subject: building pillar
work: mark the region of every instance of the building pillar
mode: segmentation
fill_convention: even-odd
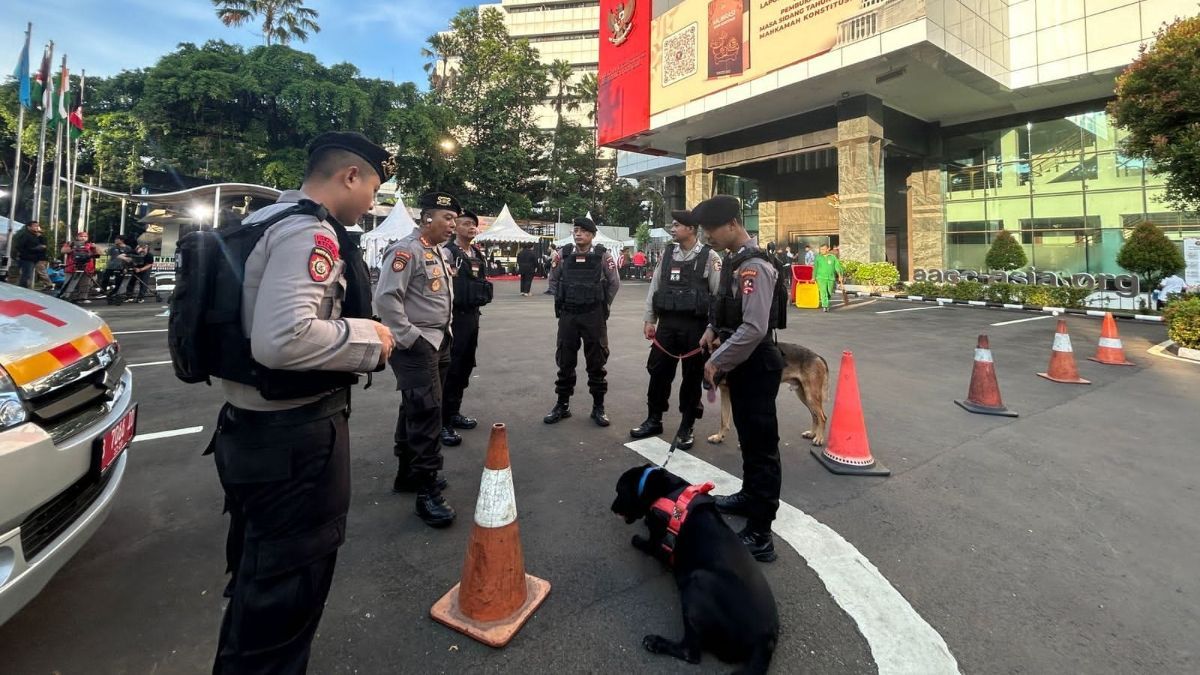
[[[712,196],[713,179],[712,172],[707,169],[707,157],[702,151],[692,152],[690,147],[686,158],[684,172],[686,196],[686,208],[691,208],[700,202]]]
[[[944,263],[945,229],[942,177],[940,167],[928,165],[914,168],[907,180],[909,203],[908,223],[910,268],[907,275],[911,281],[914,269],[929,268],[941,269]]]
[[[884,261],[886,252],[884,180],[883,152],[884,144],[882,120],[883,103],[874,97],[864,95],[845,100],[838,105],[837,147],[838,151],[839,244],[842,258],[862,262]]]
[[[764,201],[760,199],[758,203],[758,241],[760,246],[765,248],[768,242],[777,242],[777,248],[785,247],[786,243],[779,240],[778,216],[778,201]]]

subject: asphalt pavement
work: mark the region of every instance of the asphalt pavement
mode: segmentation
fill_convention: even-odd
[[[831,410],[842,350],[853,350],[872,452],[894,472],[890,478],[835,477],[813,460],[801,435],[809,415],[785,387],[779,397],[784,472],[782,500],[830,528],[858,550],[944,641],[962,673],[1112,672],[1188,673],[1197,671],[1195,639],[1200,625],[1196,431],[1198,365],[1152,356],[1146,350],[1167,338],[1162,325],[1120,323],[1126,351],[1137,367],[1102,366],[1083,359],[1095,349],[1100,321],[1078,316],[1068,320],[1086,386],[1055,384],[1034,376],[1049,362],[1054,321],[1025,313],[865,299],[828,314],[793,309],[782,340],[806,345],[827,358],[833,375],[826,410]],[[576,416],[550,427],[540,421],[554,402],[554,318],[540,279],[531,298],[519,297],[515,282],[498,285],[496,302],[484,311],[479,361],[463,409],[481,422],[460,447],[445,449],[449,499],[461,516],[450,531],[430,531],[412,513],[412,497],[392,495],[391,437],[398,400],[391,374],[379,374],[370,390],[355,390],[351,423],[354,480],[348,537],[314,649],[311,673],[727,672],[711,654],[697,668],[643,651],[644,633],[681,634],[678,595],[669,572],[628,545],[636,531],[609,512],[616,477],[646,460],[627,446],[629,429],[645,416],[647,342],[640,336],[645,283],[626,283],[610,318],[608,430],[588,421],[589,397],[584,389],[572,401]],[[203,430],[133,444],[125,482],[108,522],[33,602],[0,629],[0,662],[12,673],[197,673],[209,671],[222,609],[224,520],[212,459],[202,456],[221,400],[217,389],[175,381],[169,365],[164,331],[161,304],[96,308],[111,324],[134,371],[140,433]],[[459,578],[491,422],[507,423],[526,568],[554,585],[545,604],[505,650],[488,649],[429,620],[428,610]],[[780,560],[763,567],[778,602],[783,630],[772,673],[929,672],[924,664],[900,661],[863,637],[856,618],[874,606],[868,590],[835,599],[797,551],[779,541]],[[989,333],[1003,398],[1019,419],[970,415],[951,402],[966,395],[976,335]],[[716,429],[720,409],[710,404],[691,455],[727,473],[741,476],[735,434],[718,447],[701,440]]]

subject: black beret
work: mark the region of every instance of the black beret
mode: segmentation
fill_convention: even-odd
[[[479,218],[477,214],[471,211],[463,209],[459,217],[462,218],[468,218],[474,221],[478,226],[479,222]]]
[[[463,215],[463,209],[457,199],[448,193],[435,191],[422,194],[418,200],[418,208],[422,210],[432,210],[437,209],[453,211],[457,215]]]
[[[309,143],[308,152],[310,156],[319,150],[330,148],[342,149],[364,158],[378,174],[382,183],[394,175],[396,169],[394,160],[388,151],[372,142],[362,134],[355,132],[326,132],[318,136]]]
[[[741,203],[739,199],[730,195],[717,195],[702,202],[692,209],[692,214],[700,226],[707,229],[722,226],[735,219],[740,221],[742,216]]]
[[[594,234],[597,233],[598,229],[595,223],[589,218],[584,217],[574,218],[573,226],[589,231]]]
[[[681,224],[694,228],[698,226],[697,220],[691,210],[672,210],[671,215],[673,220]]]

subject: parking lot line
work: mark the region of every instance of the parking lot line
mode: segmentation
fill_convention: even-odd
[[[162,365],[171,364],[173,361],[167,360],[165,361],[147,362],[145,363],[129,364],[128,367],[131,368]]]
[[[173,430],[136,435],[132,442],[140,442],[193,434],[203,432],[204,426],[195,426]]]
[[[879,673],[883,675],[921,673],[927,675],[959,673],[957,663],[941,635],[928,624],[867,558],[835,531],[793,506],[781,501],[772,530],[799,553],[819,577],[834,600],[855,622],[870,648]],[[741,488],[741,481],[734,476],[684,451],[676,451],[668,469],[693,484],[713,480],[719,493],[731,493]],[[624,444],[653,463],[665,460],[669,445],[665,440],[654,437]]]
[[[150,329],[148,330],[144,330],[122,331],[112,333],[115,335],[128,335],[135,334],[152,333],[156,333],[167,332],[168,329]]]
[[[1044,315],[1038,316],[989,324],[992,326],[1004,326],[1026,322],[1051,318],[1055,318],[1055,315]]]
[[[888,310],[874,312],[877,314],[886,314],[902,312],[920,311],[934,309],[939,309],[943,306],[939,304],[937,305],[933,305],[911,308]]]

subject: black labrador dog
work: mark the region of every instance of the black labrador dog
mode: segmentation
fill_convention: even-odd
[[[670,554],[663,549],[664,538],[670,543],[668,529],[669,515],[653,507],[658,498],[677,499],[690,484],[662,468],[648,464],[627,470],[618,481],[612,511],[630,523],[644,518],[650,537],[634,535],[631,541],[634,547],[672,566],[681,595],[684,629],[684,638],[676,643],[658,635],[646,635],[642,645],[652,653],[667,654],[694,664],[700,662],[703,648],[727,663],[744,663],[741,673],[766,674],[777,642],[779,621],[773,593],[753,557],[718,512],[711,497],[702,494],[692,500]]]

